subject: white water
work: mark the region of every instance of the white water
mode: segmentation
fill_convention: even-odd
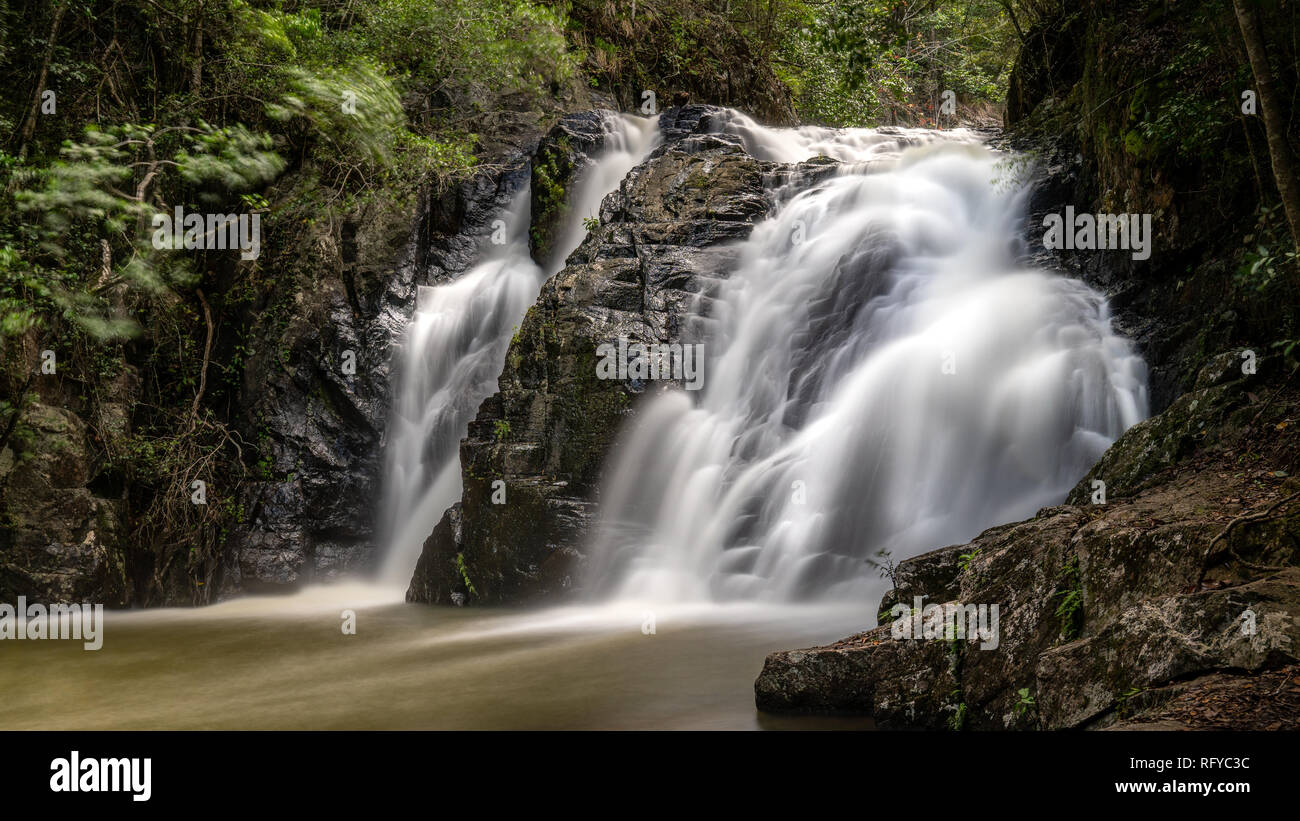
[[[553,270],[543,271],[530,257],[528,245],[529,199],[525,188],[506,213],[507,241],[500,246],[485,242],[481,262],[459,278],[437,287],[420,287],[416,307],[403,344],[387,448],[382,533],[386,546],[380,580],[384,584],[406,588],[423,544],[442,515],[462,494],[458,447],[482,401],[495,393],[510,339]],[[569,210],[556,240],[555,270],[586,236],[584,218],[597,216],[601,200],[654,148],[659,139],[657,119],[621,115],[606,118],[605,149],[595,163],[582,172],[569,200]]]
[[[1041,507],[1059,502],[1116,437],[1147,414],[1146,365],[1111,327],[1104,299],[1083,283],[1018,263],[1017,225],[1025,193],[968,131],[766,129],[737,114],[727,126],[759,158],[795,163],[825,153],[845,162],[838,175],[817,183],[806,179],[780,194],[785,203],[744,243],[740,265],[718,286],[706,337],[707,380],[698,403],[680,391],[656,398],[622,442],[602,499],[604,521],[593,552],[593,579],[600,595],[646,600],[785,600],[847,596],[868,600],[885,587],[869,560],[885,549],[894,560],[970,539],[987,527],[1028,517]]]

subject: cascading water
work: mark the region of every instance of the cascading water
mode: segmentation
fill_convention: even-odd
[[[1006,166],[969,131],[766,129],[734,113],[722,129],[740,137],[754,157],[790,163],[825,154],[844,162],[834,177],[809,173],[778,194],[779,208],[743,245],[739,266],[717,286],[706,323],[707,378],[698,404],[681,391],[654,398],[623,441],[602,498],[604,519],[593,553],[593,585],[600,595],[652,600],[789,600],[878,594],[882,584],[870,561],[884,551],[895,560],[971,538],[989,526],[1025,518],[1043,506],[1059,502],[1116,437],[1147,414],[1145,363],[1112,331],[1104,298],[1080,282],[1021,264],[1018,235],[1025,190],[1005,173]]]
[[[416,310],[409,325],[397,374],[399,379],[390,426],[382,527],[387,546],[380,578],[384,584],[407,585],[422,545],[444,511],[458,499],[462,490],[457,448],[481,402],[495,391],[511,335],[535,300],[542,284],[586,236],[584,218],[596,216],[601,201],[655,146],[660,138],[656,119],[611,114],[604,119],[605,139],[600,157],[582,173],[570,197],[568,214],[557,235],[554,269],[544,271],[531,258],[528,245],[529,199],[527,188],[517,196],[505,215],[506,242],[499,245],[484,243],[483,260],[469,272],[446,284],[419,288]]]
[[[462,492],[457,447],[482,399],[493,392],[512,330],[534,300],[543,277],[541,269],[530,259],[528,247],[528,193],[525,188],[505,215],[507,242],[501,246],[488,246],[485,259],[461,277],[437,287],[419,287],[416,310],[408,328],[398,376],[400,380],[390,424],[384,520],[388,546],[381,579],[399,585],[407,581],[422,543],[444,511]]]

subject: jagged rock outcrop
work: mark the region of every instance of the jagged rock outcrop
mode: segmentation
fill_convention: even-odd
[[[497,394],[484,402],[461,447],[463,500],[446,513],[425,545],[407,596],[409,601],[493,603],[546,596],[550,601],[575,587],[582,558],[581,545],[593,519],[601,466],[621,427],[635,414],[641,395],[678,386],[670,380],[652,384],[597,379],[597,346],[624,336],[631,342],[690,342],[694,337],[688,321],[693,301],[729,269],[732,249],[771,208],[765,186],[773,167],[750,158],[733,139],[706,133],[710,107],[692,106],[665,112],[661,126],[667,141],[602,203],[599,225],[569,258],[567,266],[546,283],[511,344]],[[506,503],[492,503],[495,480],[505,481]],[[556,150],[544,145],[539,155]]]
[[[0,532],[0,600],[13,602],[20,595],[40,602],[89,601],[119,606],[126,602],[128,583],[123,560],[115,545],[124,533],[124,502],[110,489],[95,484],[101,468],[90,438],[97,436],[78,415],[65,408],[38,402],[25,409],[22,435],[12,438],[0,453],[0,509],[6,512]]]
[[[491,222],[528,181],[526,158],[518,151],[502,173],[482,173],[423,202],[414,226],[404,209],[379,205],[356,221],[343,225],[341,247],[303,248],[304,257],[333,264],[312,272],[312,283],[299,289],[282,327],[269,326],[262,350],[255,351],[245,372],[244,388],[249,400],[244,421],[245,435],[269,456],[262,478],[245,493],[246,523],[231,534],[228,568],[222,591],[281,589],[367,569],[375,559],[375,500],[380,492],[383,438],[390,406],[392,356],[415,303],[416,288],[455,277],[473,265],[478,251],[478,238],[491,230]]]
[[[1293,423],[1300,408],[1300,390],[1285,385],[1280,360],[1269,360],[1257,376],[1224,369],[1236,351],[1216,359],[1201,372],[1198,389],[1181,398],[1162,414],[1129,430],[1072,493],[1069,504],[1044,510],[1031,520],[990,529],[966,545],[948,547],[901,563],[895,576],[896,587],[881,603],[878,628],[827,646],[771,654],[755,684],[758,707],[770,711],[868,712],[884,725],[1000,729],[1096,727],[1161,719],[1166,703],[1213,680],[1217,687],[1300,661],[1300,483],[1293,477],[1300,459],[1300,437]],[[898,603],[910,611],[918,595],[926,605],[949,603],[999,605],[1001,635],[996,649],[981,649],[975,641],[892,638],[892,608]],[[1094,504],[1095,479],[1107,482],[1105,504]]]
[[[540,143],[531,160],[529,241],[531,256],[548,271],[554,264],[564,262],[555,258],[558,252],[553,245],[568,213],[570,186],[594,163],[594,159],[606,146],[605,119],[616,115],[612,110],[592,110],[563,117]]]

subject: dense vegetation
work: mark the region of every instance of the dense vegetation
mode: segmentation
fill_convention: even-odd
[[[1014,4],[997,0],[902,2],[895,0],[707,0],[651,0],[618,4],[595,0],[567,0],[554,5],[567,16],[569,36],[584,56],[584,67],[593,84],[611,90],[630,108],[643,89],[653,88],[660,94],[690,93],[695,100],[740,106],[770,121],[792,121],[838,126],[937,122],[943,90],[952,90],[963,103],[991,106],[1002,99],[1023,27],[1055,7],[1055,0]]]

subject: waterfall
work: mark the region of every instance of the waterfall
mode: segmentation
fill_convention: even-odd
[[[776,194],[777,209],[742,245],[739,264],[713,288],[705,328],[706,383],[697,395],[669,391],[650,400],[620,443],[602,493],[602,523],[592,549],[592,584],[598,595],[649,600],[787,600],[877,596],[885,586],[875,561],[896,560],[971,539],[987,527],[1026,518],[1044,506],[1057,503],[1120,434],[1147,414],[1146,366],[1127,341],[1113,332],[1105,299],[1081,282],[1026,265],[1019,229],[1026,192],[1005,161],[968,131],[767,129],[734,112],[719,125],[761,159],[792,163],[824,154],[842,161],[835,172],[809,170]]]
[[[379,577],[384,584],[407,585],[423,544],[444,512],[461,497],[462,490],[458,448],[481,402],[495,392],[511,337],[538,295],[541,285],[585,238],[584,218],[597,216],[601,200],[658,144],[657,119],[610,114],[603,121],[605,133],[601,154],[579,176],[570,194],[565,222],[558,228],[554,269],[545,271],[531,259],[528,242],[530,219],[528,189],[519,193],[504,215],[505,243],[484,242],[479,264],[445,285],[419,286],[415,311],[407,329],[395,376],[397,381],[388,437],[381,529],[385,550]]]

